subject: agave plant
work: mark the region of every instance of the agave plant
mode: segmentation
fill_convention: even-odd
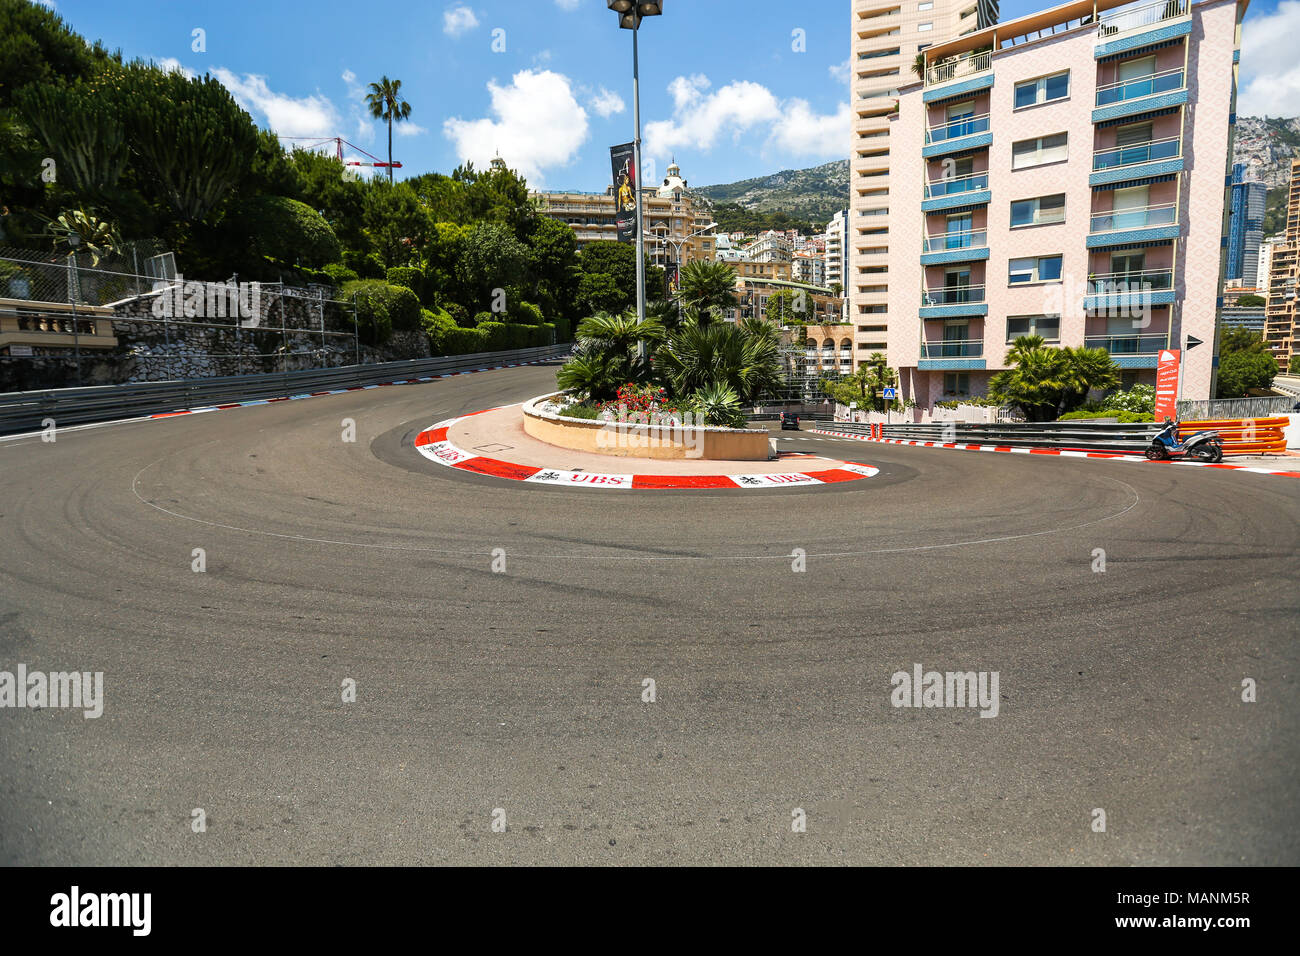
[[[112,224],[83,209],[70,209],[51,219],[45,220],[46,227],[42,235],[53,240],[55,248],[84,249],[92,255],[92,266],[97,266],[102,257],[110,254],[121,246],[121,240]]]
[[[698,389],[691,395],[689,404],[704,420],[705,424],[736,428],[745,427],[746,418],[735,390],[725,381],[713,381]]]

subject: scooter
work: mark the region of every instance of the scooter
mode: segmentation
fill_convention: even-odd
[[[1177,437],[1178,423],[1167,418],[1162,429],[1153,439],[1145,453],[1147,459],[1155,461],[1167,460],[1174,457],[1180,457],[1213,463],[1221,462],[1223,458],[1222,443],[1219,432],[1210,430],[1195,433],[1180,444]]]

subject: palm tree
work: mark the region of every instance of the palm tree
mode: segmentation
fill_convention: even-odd
[[[765,392],[775,390],[781,382],[781,363],[778,339],[768,335],[755,335],[736,325],[721,323],[689,323],[671,333],[655,354],[655,367],[679,396],[690,395],[715,383],[726,384],[745,401],[752,402]]]
[[[391,185],[393,180],[392,129],[394,121],[400,122],[409,118],[411,110],[409,103],[402,99],[400,91],[402,84],[402,80],[390,80],[385,74],[378,83],[370,83],[366,100],[373,118],[386,120],[388,127],[388,172]]]
[[[735,292],[736,274],[735,269],[727,263],[703,260],[692,260],[681,269],[677,299],[684,307],[702,313],[718,314],[727,309],[735,308],[739,303]]]
[[[925,58],[924,53],[918,52],[912,65],[911,70],[919,79],[924,79],[925,75]]]
[[[1065,414],[1078,408],[1084,404],[1090,391],[1114,388],[1120,383],[1120,370],[1105,348],[1068,347],[1064,350],[1066,362],[1063,378],[1065,387],[1058,413]]]
[[[1090,390],[1114,387],[1120,380],[1118,368],[1104,349],[1047,347],[1040,335],[1018,337],[1007,354],[1005,363],[1014,367],[993,375],[989,383],[989,395],[999,401],[1020,407],[1031,422],[1049,421],[1083,404]]]

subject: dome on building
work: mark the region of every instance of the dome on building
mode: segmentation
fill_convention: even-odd
[[[672,198],[675,194],[679,194],[687,189],[688,183],[680,176],[680,168],[674,159],[667,168],[667,175],[658,191],[659,198]]]

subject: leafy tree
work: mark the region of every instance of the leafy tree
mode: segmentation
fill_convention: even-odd
[[[1258,332],[1239,327],[1228,327],[1223,330],[1220,342],[1220,356],[1217,380],[1216,397],[1221,398],[1232,398],[1243,397],[1252,389],[1268,389],[1278,372],[1278,366],[1276,360],[1266,347],[1262,335]]]
[[[393,182],[392,130],[394,122],[402,122],[409,118],[411,111],[410,105],[402,99],[401,90],[402,80],[390,80],[385,74],[378,83],[369,83],[366,101],[373,118],[386,121],[388,129],[388,177],[390,186]]]
[[[128,139],[153,190],[159,191],[172,210],[186,222],[199,222],[223,200],[240,179],[248,159],[258,148],[258,131],[247,113],[240,108],[225,86],[211,76],[191,79],[178,72],[166,72],[137,63],[102,78],[103,93],[120,96],[120,114],[126,121]]]
[[[381,280],[361,280],[345,283],[342,289],[343,297],[350,299],[355,296],[358,312],[358,323],[362,340],[371,345],[381,345],[389,339],[394,331],[413,331],[422,329],[422,313],[418,299],[412,291],[404,287],[391,285]]]
[[[526,238],[528,271],[535,294],[546,315],[555,316],[573,306],[577,295],[579,271],[576,237],[573,231],[567,224],[544,216],[536,217]]]
[[[736,270],[727,263],[702,260],[694,260],[686,264],[681,270],[678,299],[684,306],[702,313],[718,313],[737,306],[738,302],[735,290]]]
[[[99,43],[90,46],[66,25],[60,16],[46,6],[24,0],[0,0],[0,110],[12,106],[15,94],[27,87],[48,87],[60,81],[88,80],[112,59]]]
[[[580,313],[619,312],[627,307],[627,293],[619,287],[614,277],[604,273],[582,273],[578,280],[575,300]]]
[[[1240,295],[1236,301],[1237,306],[1254,307],[1266,306],[1268,300],[1262,296],[1252,294]]]
[[[1288,364],[1288,374],[1293,375],[1300,374],[1300,354],[1290,356]]]
[[[525,281],[528,259],[528,251],[503,224],[492,222],[480,222],[471,229],[462,246],[456,273],[469,297],[468,304],[491,305],[495,290],[521,285]]]
[[[434,225],[412,189],[405,183],[390,184],[378,179],[370,183],[364,194],[363,207],[364,234],[370,246],[379,256],[386,267],[411,265],[419,262],[421,250],[428,241]]]
[[[365,200],[368,184],[359,180],[346,179],[344,175],[346,167],[335,157],[308,150],[294,149],[287,159],[293,166],[299,186],[297,193],[283,193],[298,198],[319,212],[327,221],[346,249],[359,250],[368,245],[363,231]]]
[[[784,289],[770,295],[767,300],[764,315],[768,322],[781,326],[788,325],[806,320],[814,308],[814,304],[808,292],[802,289],[794,290]]]

